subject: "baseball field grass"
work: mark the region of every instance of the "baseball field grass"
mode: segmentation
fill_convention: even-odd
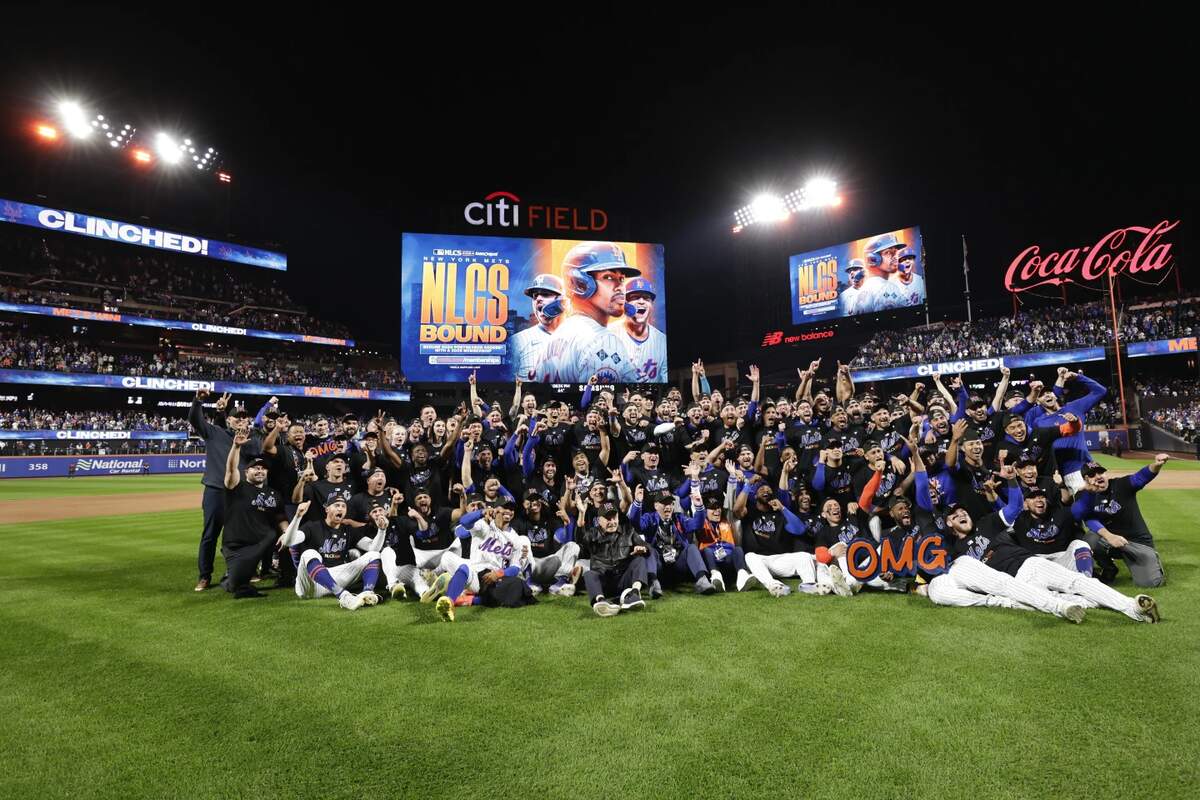
[[[439,623],[431,607],[405,601],[347,613],[332,600],[299,601],[291,590],[272,590],[269,599],[234,601],[222,591],[192,592],[199,510],[0,524],[0,797],[647,798],[773,797],[934,798],[1195,798],[1200,790],[1200,489],[1144,491],[1141,505],[1158,538],[1170,584],[1156,591],[1165,620],[1159,625],[1138,625],[1113,612],[1092,610],[1082,626],[1027,611],[937,608],[918,596],[771,597],[763,591],[707,597],[675,592],[639,613],[597,619],[582,598],[553,598],[520,610],[459,609],[457,624]],[[0,522],[5,498],[95,493],[100,482],[36,480],[3,483]],[[114,478],[112,491],[149,492],[166,482],[160,478]],[[1117,588],[1135,593],[1124,572]]]

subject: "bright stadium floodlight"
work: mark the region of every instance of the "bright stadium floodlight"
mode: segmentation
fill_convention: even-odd
[[[757,197],[748,205],[736,211],[734,217],[733,233],[738,233],[751,225],[786,221],[794,214],[815,209],[839,206],[842,200],[837,191],[837,182],[824,178],[814,178],[800,188],[788,193],[781,198],[771,194],[764,194]]]
[[[168,164],[176,164],[181,161],[183,153],[181,146],[176,143],[172,137],[164,132],[159,132],[156,137],[155,142],[157,152],[161,161]]]
[[[56,141],[59,137],[59,133],[58,129],[51,125],[42,123],[35,126],[35,132],[39,138],[49,141]]]
[[[58,104],[58,111],[66,130],[72,137],[80,139],[86,138],[91,135],[93,128],[89,123],[80,105],[73,101],[63,101]]]

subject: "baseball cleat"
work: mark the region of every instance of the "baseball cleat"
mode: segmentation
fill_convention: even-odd
[[[201,578],[196,584],[194,588],[194,592],[202,592],[208,589],[210,585],[210,579],[206,578]]]
[[[615,616],[620,613],[621,609],[618,605],[609,602],[606,600],[602,599],[593,604],[593,610],[598,616],[605,617]]]
[[[432,602],[444,594],[450,581],[450,577],[449,573],[442,573],[436,577],[429,589],[421,595],[420,602],[426,603]]]
[[[623,591],[620,597],[619,605],[621,610],[628,611],[642,609],[645,607],[645,603],[640,594],[639,590],[635,588],[630,588]]]
[[[708,577],[702,575],[695,583],[695,593],[700,594],[708,595],[717,591]]]
[[[373,591],[365,591],[358,594],[361,600],[363,605],[370,606],[378,605],[381,598]]]
[[[725,592],[725,585],[722,573],[718,570],[712,571],[710,579],[717,591],[721,592]]]
[[[565,577],[558,578],[549,586],[548,591],[550,595],[557,596],[561,595],[561,591],[565,582]]]
[[[537,596],[541,594],[543,590],[540,585],[531,581],[526,581],[526,585],[534,596]]]
[[[659,599],[663,597],[663,591],[659,580],[655,579],[651,584],[650,589],[650,595],[652,599]]]
[[[338,600],[342,608],[353,611],[358,609],[363,605],[363,601],[361,597],[348,591],[343,591]]]
[[[390,588],[389,591],[390,595],[393,600],[403,600],[407,598],[407,590],[405,586],[402,582],[398,582]]]
[[[1063,610],[1063,617],[1068,620],[1076,624],[1082,623],[1085,618],[1085,609],[1079,605],[1072,604],[1066,606]]]
[[[736,591],[744,591],[757,583],[757,579],[750,573],[746,570],[739,570],[736,577]]]
[[[443,621],[449,622],[453,622],[455,618],[454,603],[448,596],[442,596],[438,598],[435,607],[436,613],[440,616]]]
[[[788,596],[791,592],[790,586],[782,582],[777,582],[768,589],[770,594],[775,597],[783,597]]]
[[[1159,622],[1161,619],[1157,603],[1151,595],[1141,594],[1136,596],[1136,601],[1139,609],[1148,622],[1155,623]]]
[[[850,597],[854,594],[847,581],[843,572],[838,564],[829,564],[829,570],[832,586],[832,591],[839,596],[844,597]]]

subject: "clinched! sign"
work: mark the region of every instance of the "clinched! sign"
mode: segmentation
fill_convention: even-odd
[[[1114,278],[1126,270],[1132,274],[1162,270],[1173,263],[1172,242],[1162,241],[1163,237],[1175,229],[1181,223],[1164,220],[1151,227],[1133,226],[1114,230],[1104,235],[1093,245],[1042,254],[1040,246],[1035,244],[1023,249],[1010,264],[1005,275],[1005,286],[1010,292],[1019,293],[1039,286],[1093,281],[1108,276]]]

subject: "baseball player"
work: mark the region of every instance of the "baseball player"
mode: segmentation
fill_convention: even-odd
[[[914,250],[910,247],[905,247],[899,253],[897,258],[898,264],[897,270],[889,276],[888,280],[897,284],[901,292],[903,300],[902,305],[907,306],[919,305],[926,298],[924,277],[916,273],[915,268],[917,256]]]
[[[1096,554],[1101,570],[1100,580],[1110,583],[1117,576],[1117,568],[1112,558],[1120,558],[1125,561],[1135,585],[1146,587],[1161,586],[1165,580],[1161,559],[1154,546],[1154,540],[1138,506],[1137,493],[1155,478],[1170,457],[1166,454],[1158,454],[1154,462],[1132,475],[1109,480],[1104,467],[1094,462],[1087,463],[1081,471],[1086,487],[1076,497],[1072,510],[1075,517],[1084,521],[1089,531],[1086,536]]]
[[[756,580],[776,598],[790,594],[792,588],[778,579],[800,576],[803,590],[816,584],[816,563],[812,553],[794,550],[793,537],[805,536],[808,529],[804,522],[781,503],[770,486],[757,481],[749,481],[737,495],[733,510],[734,516],[741,520],[742,540],[747,568],[751,577],[743,581],[739,579],[738,592],[751,588],[751,579]],[[753,505],[748,505],[752,497]]]
[[[577,579],[583,570],[576,565],[581,548],[574,540],[573,524],[568,518],[565,522],[552,515],[547,516],[546,505],[540,492],[533,488],[526,492],[524,503],[525,514],[514,521],[513,526],[522,545],[528,548],[532,559],[527,581],[534,595],[539,594],[544,586],[548,586],[551,595],[574,596]]]
[[[385,532],[379,531],[367,550],[359,558],[349,559],[349,550],[359,539],[354,530],[343,524],[348,506],[340,495],[331,494],[326,499],[324,518],[301,525],[301,521],[308,509],[311,501],[300,502],[295,516],[278,542],[290,549],[297,569],[295,590],[300,599],[311,599],[331,595],[337,597],[341,606],[348,610],[355,610],[364,605],[376,605],[380,598],[374,591],[381,569],[381,558],[379,550],[382,546]],[[364,590],[357,595],[346,588],[361,578]]]
[[[855,314],[871,313],[905,306],[905,294],[898,283],[890,280],[891,276],[899,270],[898,254],[907,246],[893,234],[886,234],[872,240],[868,245],[867,275],[857,296],[855,306]]]
[[[620,338],[608,328],[610,321],[624,313],[625,297],[623,282],[626,277],[639,277],[640,271],[627,263],[623,252],[617,244],[602,242],[582,242],[568,251],[562,264],[573,314],[563,322],[546,342],[535,375],[541,382],[562,383],[586,381],[592,376],[605,383],[633,383],[638,381],[638,371]]]
[[[1018,515],[1012,526],[1012,537],[1019,544],[1035,554],[1090,577],[1093,571],[1093,557],[1091,548],[1078,532],[1078,525],[1069,508],[1061,506],[1054,510],[1050,509],[1046,491],[1039,486],[1021,487],[1019,480],[1015,490],[1023,493],[1025,510]]]
[[[470,561],[459,565],[446,585],[444,594],[437,599],[436,610],[443,621],[451,622],[455,620],[454,608],[458,598],[467,591],[476,594],[475,604],[516,607],[537,602],[520,574],[531,566],[530,549],[510,526],[516,507],[514,502],[507,500],[501,506],[484,508],[464,514],[454,533],[461,539],[471,539]]]
[[[593,526],[586,526],[588,506],[582,498],[576,501],[577,525],[582,531],[581,537],[590,555],[589,567],[582,575],[589,600],[595,613],[603,617],[614,616],[623,611],[639,610],[646,606],[640,592],[648,580],[646,558],[649,553],[649,545],[630,523],[621,519],[620,509],[608,501],[599,507]],[[619,596],[617,602],[610,602],[606,596]]]
[[[636,277],[624,285],[625,294],[624,319],[613,322],[610,326],[625,342],[629,355],[636,367],[638,374],[638,381],[643,383],[656,382],[667,373],[667,345],[665,333],[649,323],[657,295],[650,281],[643,277]]]
[[[512,339],[509,352],[513,364],[514,374],[518,380],[533,380],[544,346],[562,320],[563,304],[563,285],[560,277],[549,274],[537,274],[523,293],[532,299],[534,324],[516,334]]]
[[[862,259],[852,259],[846,271],[847,285],[840,295],[843,316],[849,316],[855,314],[855,309],[858,296],[862,288],[866,275],[866,268]]]
[[[243,477],[239,468],[240,451],[250,438],[246,431],[238,431],[234,436],[226,463],[222,554],[226,562],[227,576],[224,587],[237,599],[248,597],[266,597],[252,586],[250,581],[264,555],[270,552],[277,536],[272,529],[277,528],[281,533],[285,528],[283,495],[267,483],[267,460],[261,456],[254,456],[245,468]]]

